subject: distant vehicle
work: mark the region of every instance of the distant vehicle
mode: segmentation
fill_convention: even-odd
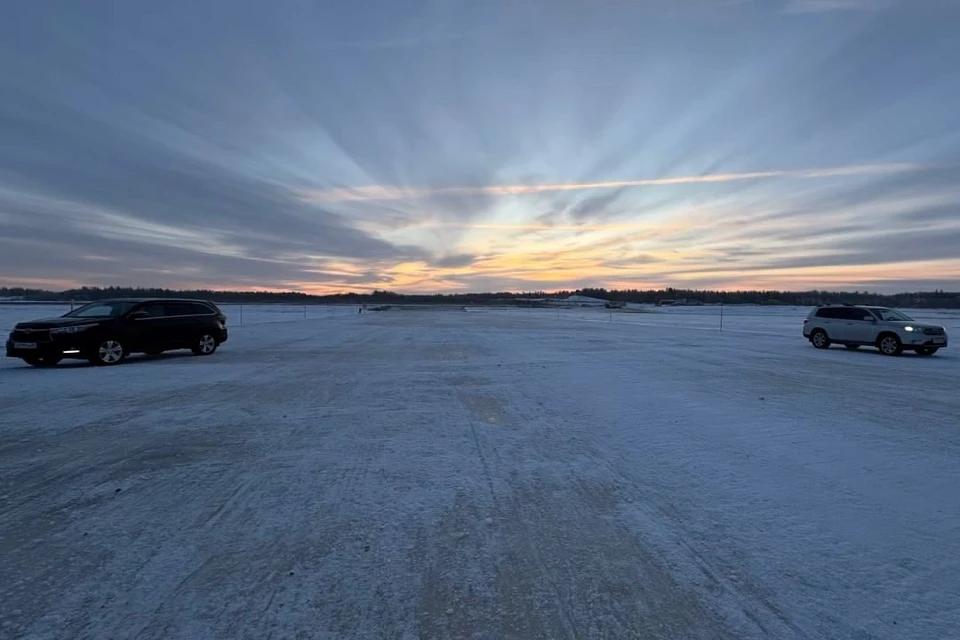
[[[19,323],[12,331],[6,343],[6,357],[19,358],[33,366],[54,366],[64,358],[87,359],[95,365],[117,365],[131,353],[140,352],[156,356],[168,350],[191,349],[195,355],[212,355],[228,337],[225,315],[211,302],[188,299],[114,299],[94,302],[78,308],[60,317]]]
[[[832,343],[841,344],[850,349],[856,349],[862,346],[876,347],[882,354],[894,356],[899,355],[905,350],[911,350],[920,355],[929,356],[948,345],[948,336],[943,326],[919,323],[900,311],[881,307],[842,305],[820,306],[809,313],[803,324],[803,334],[816,348],[827,349]]]

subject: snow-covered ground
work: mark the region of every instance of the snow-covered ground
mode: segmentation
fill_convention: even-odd
[[[956,638],[960,620],[960,344],[931,357],[883,357],[875,351],[815,350],[798,336],[805,309],[725,308],[723,334],[713,327],[718,308],[652,310],[635,314],[587,310],[388,311],[297,314],[245,307],[243,327],[231,310],[231,338],[215,356],[135,357],[121,367],[96,368],[76,363],[44,371],[8,359],[0,365],[0,638],[268,638]],[[938,320],[960,339],[960,317],[950,312],[917,312],[918,319]],[[0,307],[0,323],[52,314],[43,310]]]

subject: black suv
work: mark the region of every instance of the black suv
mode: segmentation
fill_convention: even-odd
[[[156,355],[168,350],[190,349],[197,355],[211,355],[228,337],[225,315],[212,303],[200,300],[180,299],[114,299],[94,302],[76,309],[61,317],[18,323],[6,343],[6,356],[22,359],[29,364],[37,366],[53,366],[65,358],[87,359],[98,365],[115,365],[123,361],[129,353],[138,352]]]

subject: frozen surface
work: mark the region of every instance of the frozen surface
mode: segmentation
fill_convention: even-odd
[[[243,327],[231,310],[231,340],[210,359],[173,354],[103,369],[80,364],[39,371],[7,359],[0,367],[0,638],[264,638],[268,637],[369,638],[956,638],[960,628],[960,356],[956,345],[933,357],[886,358],[871,350],[815,350],[798,336],[805,309],[724,309],[724,333],[717,332],[715,307],[611,314],[597,310],[392,311],[366,314],[317,308],[306,320],[274,307],[245,309]],[[939,321],[960,339],[960,317],[950,312],[919,312],[918,319]],[[54,314],[37,312],[0,306],[2,322]]]

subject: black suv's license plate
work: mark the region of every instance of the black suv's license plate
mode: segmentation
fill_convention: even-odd
[[[16,349],[36,349],[38,345],[34,342],[14,342],[13,346]]]

